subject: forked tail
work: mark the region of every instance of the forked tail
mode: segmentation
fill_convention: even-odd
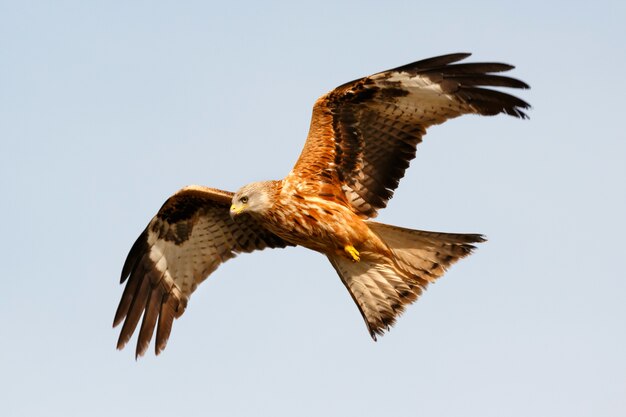
[[[372,338],[376,341],[376,335],[381,335],[393,325],[396,319],[404,310],[405,306],[416,300],[427,286],[445,273],[448,267],[458,260],[470,254],[476,248],[471,244],[485,241],[484,236],[477,234],[454,234],[414,230],[368,221],[368,227],[384,241],[391,251],[392,256],[362,251],[360,262],[355,262],[338,255],[328,255],[329,259],[360,310]]]

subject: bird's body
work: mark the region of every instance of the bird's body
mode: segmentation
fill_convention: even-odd
[[[300,191],[295,187],[285,186],[285,181],[271,183],[278,192],[272,197],[273,205],[263,212],[248,212],[269,230],[287,242],[326,254],[333,253],[349,256],[343,249],[349,245],[358,249],[368,247],[381,249],[385,247],[378,237],[370,231],[363,219],[346,205],[345,200],[331,194],[312,194],[305,189]]]
[[[137,356],[144,354],[156,328],[156,354],[166,346],[174,319],[182,315],[192,291],[222,263],[240,253],[267,248],[302,246],[326,255],[357,305],[373,338],[390,328],[408,304],[412,302],[453,263],[472,252],[474,243],[485,241],[481,235],[442,233],[407,229],[371,221],[393,195],[428,127],[467,113],[490,115],[503,113],[522,118],[529,105],[519,98],[484,86],[528,88],[522,81],[492,73],[513,69],[511,65],[496,63],[456,63],[470,54],[451,54],[420,61],[353,81],[338,87],[315,101],[308,138],[301,155],[290,173],[282,180],[251,183],[234,193],[200,186],[185,187],[167,200],[132,247],[122,270],[122,282],[128,280],[114,320],[114,325],[124,322],[118,343],[120,349],[128,342],[142,317],[136,352]]]

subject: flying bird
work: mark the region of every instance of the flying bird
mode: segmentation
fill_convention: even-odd
[[[481,234],[442,233],[409,229],[371,221],[393,196],[428,127],[465,114],[494,115],[501,113],[523,119],[529,104],[517,97],[488,87],[530,88],[523,81],[497,74],[515,67],[501,63],[457,63],[471,54],[455,53],[419,61],[343,84],[319,98],[314,104],[309,133],[300,156],[292,170],[284,179],[251,183],[234,193],[196,185],[185,187],[167,199],[131,248],[121,273],[121,282],[126,284],[114,320],[114,327],[123,322],[117,346],[120,350],[127,344],[142,318],[136,349],[137,358],[145,353],[156,329],[155,353],[159,354],[166,346],[174,320],[183,314],[192,293],[219,265],[240,253],[299,245],[321,253],[327,257],[355,302],[373,339],[392,326],[398,316],[455,262],[471,253],[476,243],[485,241]]]

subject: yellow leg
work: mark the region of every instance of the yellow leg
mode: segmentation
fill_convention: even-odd
[[[357,251],[355,247],[351,245],[348,245],[344,247],[345,252],[350,255],[350,256],[354,262],[359,262],[360,260],[359,252]]]

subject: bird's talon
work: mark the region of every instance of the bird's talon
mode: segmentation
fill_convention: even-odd
[[[345,252],[350,255],[350,256],[354,262],[359,262],[360,260],[359,252],[352,245],[348,245],[344,247]]]

